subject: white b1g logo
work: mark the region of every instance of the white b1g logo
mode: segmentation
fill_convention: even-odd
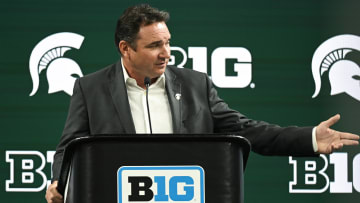
[[[212,79],[215,85],[221,88],[246,88],[249,84],[251,88],[255,88],[255,84],[251,83],[252,77],[252,64],[251,66],[252,59],[251,54],[246,48],[240,47],[218,47],[212,52],[211,57],[211,73]],[[180,68],[183,68],[186,63],[188,58],[193,60],[192,61],[193,66],[192,69],[204,73],[208,73],[207,68],[207,47],[188,47],[188,52],[181,48],[172,46],[171,49],[172,53],[169,63],[169,65],[175,65]],[[233,67],[226,67],[226,59],[236,59],[237,63],[234,63]],[[236,76],[230,76],[226,74],[226,69],[232,68],[235,73],[236,71]],[[182,60],[180,60],[173,55],[176,51],[182,55]]]
[[[133,202],[140,203],[168,202],[189,203],[205,203],[204,188],[204,172],[202,168],[198,166],[123,166],[118,171],[118,203],[129,203]]]
[[[44,171],[46,165],[51,168],[55,151],[47,151],[45,155],[38,151],[19,151],[8,150],[6,153],[6,162],[10,164],[10,176],[8,180],[6,180],[6,192],[38,192],[43,190],[52,182],[48,178],[49,174]]]
[[[289,157],[289,164],[293,165],[293,181],[289,181],[289,193],[322,193],[329,189],[330,189],[330,193],[353,193],[352,187],[358,192],[360,192],[360,154],[355,155],[352,162],[353,171],[352,182],[347,179],[349,178],[348,171],[348,153],[334,153],[329,155],[329,159],[324,155],[320,155],[321,161],[309,160],[309,158],[305,158],[308,160],[298,159],[294,159],[293,157]],[[334,167],[333,181],[330,181],[329,175],[325,173],[329,165],[329,161]]]

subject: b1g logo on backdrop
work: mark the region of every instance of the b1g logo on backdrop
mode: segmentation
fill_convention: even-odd
[[[190,203],[205,203],[205,197],[204,170],[199,166],[124,166],[118,169],[118,203],[144,203],[167,202]]]
[[[353,189],[358,192],[360,192],[360,154],[358,154],[353,157],[349,157],[348,153],[331,153],[328,158],[324,155],[320,155],[320,158],[299,158],[289,157],[289,162],[293,167],[293,180],[289,182],[289,193],[323,193],[329,189],[329,193],[352,193]],[[352,170],[352,175],[348,172]],[[333,168],[333,171],[328,169]]]
[[[64,53],[72,49],[72,48],[79,49],[85,37],[75,33],[65,32],[50,35],[39,42],[34,48],[32,52],[30,57],[29,64],[30,74],[32,79],[33,85],[33,89],[29,96],[33,96],[38,90],[40,81],[39,76],[43,70],[47,69],[46,75],[47,77],[49,87],[48,92],[49,94],[58,92],[63,91],[69,95],[72,95],[73,91],[73,87],[76,79],[74,76],[82,77],[83,75],[81,70],[78,64],[74,60],[64,57]]]
[[[251,83],[252,77],[252,57],[250,51],[245,48],[241,47],[218,47],[212,52],[211,57],[211,75],[213,83],[218,87],[223,88],[244,88],[250,85],[251,88],[255,88],[255,84]],[[188,58],[192,60],[192,69],[204,73],[208,74],[207,67],[208,67],[207,60],[207,47],[188,47],[188,53],[180,47],[172,46],[171,51],[172,55],[169,61],[169,65],[175,65],[180,68],[184,68],[184,67],[187,62]],[[236,60],[232,67],[227,67],[226,64],[227,60]],[[228,75],[227,72],[234,72],[234,75]],[[175,57],[176,54],[179,57]]]
[[[24,151],[6,150],[6,161],[10,166],[9,177],[6,181],[6,188],[5,186],[7,192],[39,192],[45,189],[51,182],[50,180],[52,175],[48,173],[50,171],[45,171],[45,167],[51,168],[55,151],[48,151],[44,154],[38,151]]]
[[[330,82],[331,88],[330,95],[336,95],[341,93],[345,93],[357,100],[360,101],[360,69],[357,63],[346,58],[347,54],[354,51],[360,51],[360,37],[358,36],[348,34],[344,34],[333,37],[327,40],[320,45],[315,52],[313,56],[312,63],[312,72],[315,83],[315,91],[312,97],[313,99],[319,94],[321,87],[321,77],[324,73],[328,71],[328,77]]]

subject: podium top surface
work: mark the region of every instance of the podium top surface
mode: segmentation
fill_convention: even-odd
[[[223,135],[225,134],[99,134],[95,135],[87,136],[77,138],[71,141],[67,146],[67,148],[72,148],[73,145],[81,144],[82,143],[95,142],[122,141],[120,142],[127,141],[135,142],[137,141],[160,142],[183,141],[210,142],[208,141],[217,142],[229,142],[234,143],[241,144],[245,151],[250,151],[251,147],[250,143],[247,139],[243,137],[238,135],[229,134]]]

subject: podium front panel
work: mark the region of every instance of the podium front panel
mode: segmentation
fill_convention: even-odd
[[[89,203],[118,202],[118,197],[123,194],[118,194],[118,170],[122,167],[128,167],[159,166],[163,167],[196,166],[203,168],[205,202],[210,203],[239,203],[243,202],[243,172],[244,166],[243,162],[244,150],[241,143],[218,139],[214,140],[210,139],[123,139],[117,140],[107,139],[92,141],[87,141],[76,145],[73,150],[71,161],[71,170],[68,187],[67,196],[67,203]],[[193,199],[187,202],[200,202],[200,199]],[[147,201],[140,202],[162,202],[153,200]],[[248,149],[245,150],[246,158],[248,155]],[[168,187],[168,182],[164,186]],[[168,193],[168,189],[164,193]],[[140,201],[132,201],[136,203]]]

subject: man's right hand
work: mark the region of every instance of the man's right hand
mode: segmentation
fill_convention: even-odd
[[[62,203],[64,202],[63,197],[57,190],[58,181],[54,181],[48,188],[46,192],[46,193],[45,197],[48,203]]]

